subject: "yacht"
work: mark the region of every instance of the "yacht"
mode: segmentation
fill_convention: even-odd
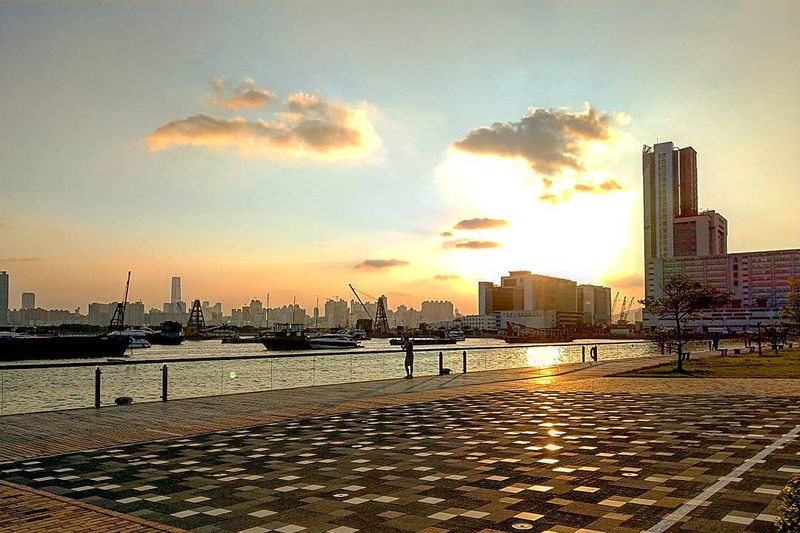
[[[148,332],[140,329],[128,329],[121,331],[113,331],[108,333],[108,337],[116,337],[123,336],[129,338],[128,348],[135,349],[151,348],[151,345],[147,338]]]

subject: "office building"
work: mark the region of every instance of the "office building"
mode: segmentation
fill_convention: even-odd
[[[577,312],[577,283],[570,280],[530,273],[530,271],[510,271],[508,276],[502,276],[500,286],[496,286],[490,282],[479,282],[479,315],[486,315],[502,311],[529,310],[554,310],[566,312]]]
[[[584,325],[592,325],[596,326],[611,323],[611,289],[607,287],[585,284],[577,286],[577,310],[584,315],[582,321]]]
[[[180,277],[172,277],[171,286],[171,303],[175,304],[181,301],[181,281]]]
[[[643,147],[645,296],[661,297],[663,281],[674,274],[680,274],[703,284],[709,284],[733,294],[726,308],[706,312],[703,317],[688,324],[689,329],[700,331],[754,331],[758,324],[779,321],[781,308],[785,305],[789,277],[800,277],[800,249],[727,253],[728,221],[713,209],[697,213],[697,186],[696,153],[692,148],[676,149],[671,141]],[[643,327],[672,326],[669,322],[644,312]]]
[[[421,305],[421,316],[420,320],[422,323],[429,324],[452,321],[454,318],[454,306],[452,302],[448,301],[423,301]]]
[[[21,309],[28,310],[35,309],[36,305],[35,304],[35,294],[30,292],[23,292],[21,296]]]
[[[9,322],[9,303],[8,305],[9,297],[9,274],[5,271],[0,271],[0,325],[7,325]]]
[[[349,311],[347,301],[337,298],[327,300],[324,307],[324,316],[328,327],[344,327],[348,325]]]

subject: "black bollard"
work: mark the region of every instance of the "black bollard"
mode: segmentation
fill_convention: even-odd
[[[162,367],[162,402],[167,402],[168,386],[168,371],[167,366],[165,363]]]
[[[439,354],[439,375],[443,375],[443,352],[440,351]]]
[[[463,368],[462,373],[466,373],[467,371],[467,352],[465,351],[462,352],[463,364]]]
[[[591,348],[590,353],[591,358],[596,362],[598,358],[598,352],[597,347],[596,345]]]
[[[585,363],[585,359],[586,355],[585,350],[585,346],[582,345],[581,347],[582,349],[582,363]]]
[[[101,375],[101,370],[99,366],[97,366],[95,372],[95,408],[99,408],[101,403],[100,397]]]

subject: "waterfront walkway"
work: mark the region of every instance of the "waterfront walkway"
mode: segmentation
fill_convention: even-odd
[[[604,376],[671,358],[651,358],[549,368],[508,370],[339,385],[115,407],[0,417],[0,479],[0,527],[15,531],[46,531],[56,519],[64,531],[83,529],[115,531],[233,531],[262,532],[449,531],[540,531],[569,532],[667,530],[768,531],[775,512],[775,496],[797,466],[800,387],[797,380],[608,378]]]

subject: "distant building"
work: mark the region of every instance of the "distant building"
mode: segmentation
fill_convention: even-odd
[[[508,276],[501,277],[500,286],[496,286],[490,282],[479,282],[479,315],[485,315],[505,311],[556,310],[566,312],[577,312],[577,283],[571,280],[536,274],[526,271],[511,271]]]
[[[585,284],[577,286],[577,311],[583,314],[583,324],[588,325],[599,325],[608,324],[611,320],[611,289],[607,287]]]
[[[454,320],[454,306],[452,302],[448,301],[423,301],[421,305],[421,322],[428,324],[443,322],[448,322]]]
[[[35,301],[35,294],[31,292],[24,292],[21,296],[21,309],[25,310],[34,309],[36,308]]]
[[[489,331],[496,332],[500,327],[497,315],[492,314],[490,315],[467,315],[461,317],[462,326],[466,329],[469,329],[475,331]]]
[[[800,276],[800,249],[728,253],[727,246],[728,225],[726,218],[712,210],[697,212],[697,185],[696,152],[691,148],[676,149],[671,141],[643,148],[644,250],[645,266],[645,297],[660,297],[663,281],[674,274],[682,274],[693,280],[732,292],[730,302],[725,308],[705,313],[702,319],[690,322],[689,327],[699,330],[731,331],[755,330],[759,322],[766,323],[780,320],[780,310],[785,304],[789,277]],[[644,312],[642,318],[644,327],[669,326],[668,322]]]
[[[347,301],[337,298],[335,299],[329,299],[325,302],[324,309],[324,316],[328,327],[344,327],[348,325],[349,311]]]
[[[9,313],[9,274],[5,271],[0,271],[0,325],[7,325],[9,322],[8,311]]]
[[[174,276],[176,277],[172,277],[171,284],[171,303],[175,304],[181,301],[181,281],[180,277]]]

